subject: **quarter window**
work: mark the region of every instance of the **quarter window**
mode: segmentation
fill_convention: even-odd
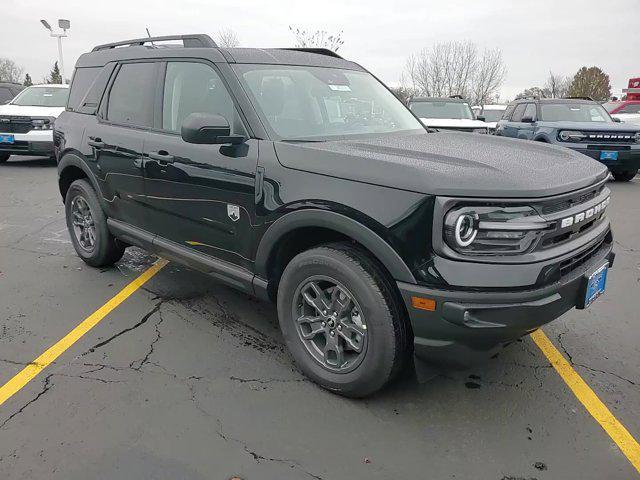
[[[122,65],[111,88],[107,112],[107,119],[112,122],[147,127],[153,126],[153,114],[154,96],[158,65],[154,63],[130,63]]]
[[[101,67],[92,67],[88,68],[76,68],[71,84],[67,108],[71,110],[76,110],[80,105],[101,69]]]
[[[174,132],[179,132],[183,122],[187,116],[193,113],[202,113],[217,114],[226,118],[230,125],[232,133],[244,133],[240,120],[231,97],[217,72],[210,66],[202,63],[190,62],[168,62],[167,67],[164,88],[162,124],[162,129]]]

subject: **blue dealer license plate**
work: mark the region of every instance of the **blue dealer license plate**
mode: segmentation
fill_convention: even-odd
[[[14,144],[14,135],[0,134],[0,144]]]
[[[584,302],[584,308],[586,308],[590,305],[601,295],[605,292],[605,287],[609,263],[607,262],[587,277]]]
[[[601,151],[600,154],[600,160],[603,161],[617,161],[618,159],[618,151]]]

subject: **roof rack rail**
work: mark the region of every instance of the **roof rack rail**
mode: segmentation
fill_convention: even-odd
[[[594,101],[593,98],[592,98],[588,96],[566,96],[568,97],[564,97],[564,99],[568,99],[583,100]]]
[[[542,98],[538,95],[528,95],[526,96],[521,96],[516,98],[516,100],[539,100]]]
[[[92,52],[111,49],[118,47],[131,46],[141,46],[147,43],[176,40],[181,40],[184,48],[217,48],[217,45],[209,35],[203,34],[191,34],[187,35],[176,35],[152,37],[148,37],[116,42],[99,45],[93,48]]]
[[[459,94],[453,94],[455,95],[450,95],[449,98],[454,99],[461,99],[462,101],[463,97],[463,96]]]
[[[300,47],[294,47],[296,48],[290,47],[292,48],[282,48],[282,50],[298,51],[317,54],[343,59],[343,58],[335,52],[331,50],[324,48]]]

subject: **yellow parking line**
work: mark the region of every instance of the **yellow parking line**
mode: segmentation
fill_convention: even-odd
[[[168,263],[165,259],[160,259],[120,291],[106,303],[78,325],[65,336],[38,357],[0,388],[0,406],[4,403],[35,377],[110,313],[163,268]]]
[[[547,358],[551,364],[581,403],[612,439],[635,468],[640,474],[640,445],[617,419],[556,348],[543,331],[539,329],[531,334],[533,340]]]

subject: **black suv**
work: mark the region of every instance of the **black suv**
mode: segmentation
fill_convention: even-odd
[[[54,124],[60,187],[72,240],[78,255],[92,267],[116,263],[128,245],[136,245],[206,273],[245,292],[275,301],[284,338],[300,368],[320,385],[347,396],[364,396],[376,391],[396,375],[412,352],[430,359],[448,358],[464,363],[525,335],[574,307],[585,307],[600,294],[613,259],[610,223],[605,213],[610,192],[605,183],[609,172],[601,165],[567,149],[487,136],[458,133],[429,133],[419,121],[384,85],[362,67],[323,49],[219,49],[206,34],[133,40],[100,46],[78,58],[67,109]],[[182,48],[163,48],[165,42],[177,40]]]
[[[612,118],[601,104],[586,98],[558,99],[548,99],[528,98],[515,101],[509,104],[496,128],[496,135],[551,143],[566,147],[598,160],[608,167],[616,180],[628,181],[634,178],[640,166],[640,128],[631,124],[621,124],[619,120]]]

